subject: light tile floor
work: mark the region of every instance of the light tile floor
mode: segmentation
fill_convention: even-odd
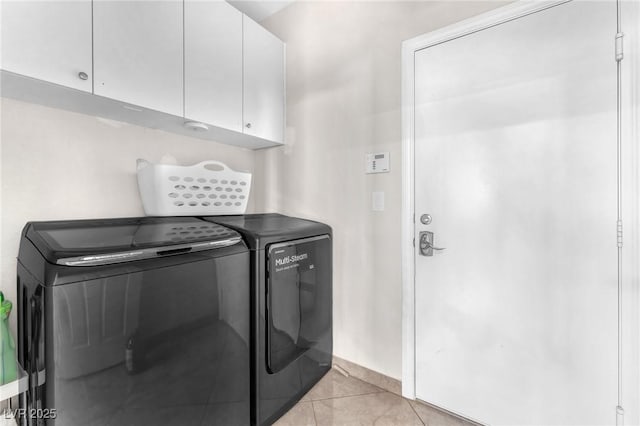
[[[333,369],[328,372],[326,376],[301,399],[291,410],[275,423],[276,426],[318,426],[331,425],[335,426],[358,425],[377,425],[402,426],[407,425],[446,426],[471,426],[475,424],[460,419],[421,403],[408,400],[370,384],[353,377],[347,377]]]

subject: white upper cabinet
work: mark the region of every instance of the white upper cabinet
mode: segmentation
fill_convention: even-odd
[[[244,133],[250,135],[280,143],[284,143],[284,107],[285,103],[284,62],[284,46],[283,42],[251,19],[244,15],[244,43],[243,47],[244,59]]]
[[[92,92],[92,69],[91,0],[77,0],[73,1],[2,1],[1,36],[2,40],[1,61],[0,67],[4,70],[88,92]]]
[[[4,96],[118,120],[243,147],[260,148],[284,144],[285,98],[284,43],[264,28],[225,2],[217,0],[2,0],[0,74]],[[203,126],[184,126],[186,120],[207,124],[209,131],[192,132],[207,129]]]
[[[178,116],[183,116],[183,2],[174,0],[114,1],[95,0],[93,4],[94,69],[94,94]]]
[[[213,0],[186,0],[184,4],[184,41],[185,78],[184,83],[185,109],[184,114],[186,119],[198,121],[236,131],[241,132],[243,127],[242,118],[242,23],[243,17],[242,13],[227,3]]]

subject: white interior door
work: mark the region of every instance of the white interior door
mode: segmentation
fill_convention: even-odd
[[[613,42],[616,31],[616,2],[581,2],[573,1],[415,52],[415,79],[416,397],[483,423],[498,425],[563,425],[614,424],[617,395],[616,120],[616,67]],[[434,245],[447,248],[430,257],[421,255],[418,244],[421,231],[434,232]],[[419,222],[421,214],[430,214],[433,220],[428,226]]]

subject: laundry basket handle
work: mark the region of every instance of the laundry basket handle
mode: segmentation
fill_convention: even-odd
[[[147,167],[152,165],[151,163],[146,160],[140,158],[136,160],[136,167],[138,171],[139,171]]]
[[[222,167],[222,169],[226,171],[226,170],[233,171],[227,165],[221,162],[213,160],[207,160],[199,163],[193,166],[194,167],[199,167],[206,168],[207,165],[216,165]]]

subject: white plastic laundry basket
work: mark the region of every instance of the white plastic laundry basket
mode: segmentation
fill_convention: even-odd
[[[150,216],[167,216],[241,214],[245,212],[249,196],[251,183],[251,173],[236,172],[219,161],[206,161],[190,166],[183,166],[154,164],[142,159],[137,159],[137,166],[138,185],[145,213]],[[222,169],[214,171],[205,166],[212,165]]]

